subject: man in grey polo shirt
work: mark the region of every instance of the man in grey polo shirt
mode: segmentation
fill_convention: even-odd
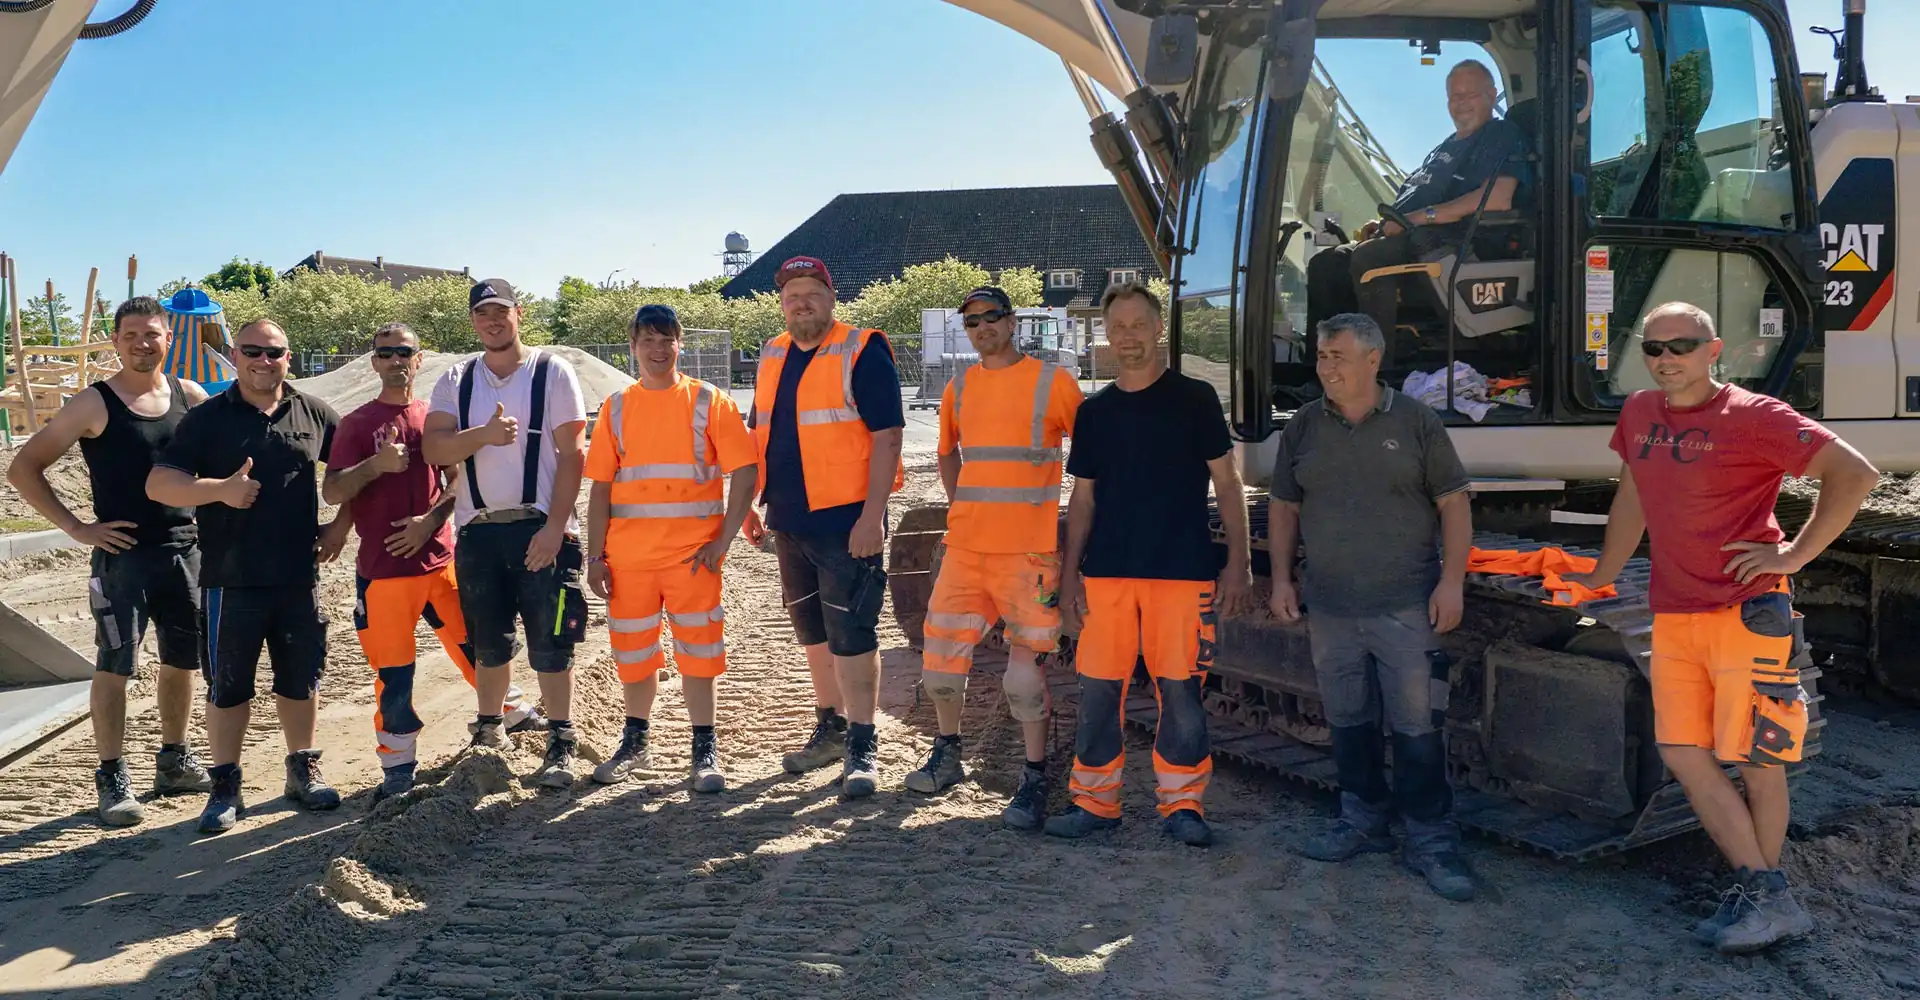
[[[1317,371],[1326,395],[1300,409],[1283,431],[1271,489],[1272,613],[1285,622],[1301,618],[1302,598],[1293,578],[1298,539],[1305,540],[1305,603],[1313,660],[1328,720],[1341,790],[1339,819],[1301,852],[1319,861],[1343,861],[1363,853],[1392,851],[1389,821],[1396,811],[1406,826],[1403,862],[1445,899],[1471,900],[1475,886],[1459,854],[1443,730],[1449,685],[1447,662],[1435,637],[1459,625],[1471,533],[1466,474],[1437,413],[1377,380],[1385,340],[1379,326],[1363,313],[1333,315],[1318,326]],[[1383,707],[1393,743],[1393,788],[1386,780],[1380,724]]]

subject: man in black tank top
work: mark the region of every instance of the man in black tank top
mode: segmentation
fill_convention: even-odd
[[[101,763],[96,775],[100,819],[110,826],[140,823],[144,809],[134,795],[122,752],[127,685],[149,622],[154,625],[160,662],[157,696],[162,731],[153,790],[160,794],[208,791],[212,780],[187,743],[195,671],[201,669],[197,533],[191,510],[163,506],[147,498],[145,483],[154,459],[166,448],[189,407],[207,399],[199,385],[175,379],[161,369],[172,335],[159,301],[140,296],[122,303],[114,317],[114,342],[122,370],[70,398],[51,422],[22,444],[8,472],[8,481],[37,511],[79,543],[93,548],[88,600],[96,622],[96,666],[91,691],[92,725]],[[46,470],[78,442],[88,467],[95,521],[83,522],[58,499],[46,477]]]

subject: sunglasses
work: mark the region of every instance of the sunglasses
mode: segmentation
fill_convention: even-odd
[[[1684,356],[1690,354],[1704,344],[1708,342],[1708,338],[1674,338],[1661,340],[1642,340],[1642,352],[1649,357],[1657,357],[1670,353],[1675,356]]]
[[[404,360],[412,358],[417,350],[411,346],[381,346],[375,348],[373,352],[377,358],[385,359],[398,358]]]
[[[994,323],[1006,318],[1010,313],[1004,310],[994,309],[980,313],[967,315],[964,319],[964,324],[967,329],[973,329],[984,323]]]
[[[256,345],[243,345],[238,349],[246,358],[255,359],[265,357],[271,360],[278,361],[288,354],[288,347],[272,347]]]

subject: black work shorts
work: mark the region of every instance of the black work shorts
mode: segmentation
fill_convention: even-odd
[[[774,534],[784,601],[800,645],[809,646],[826,643],[833,656],[856,656],[874,652],[878,647],[876,631],[887,588],[887,576],[880,554],[856,560],[848,550],[848,534],[798,534],[778,532]]]
[[[215,708],[230,708],[249,703],[255,694],[255,676],[263,647],[271,662],[273,694],[293,700],[311,699],[316,691],[326,658],[328,621],[320,611],[313,584],[273,586],[204,588],[202,599],[202,626],[205,638],[205,672],[209,701]]]
[[[151,621],[155,631],[160,663],[179,669],[202,668],[198,581],[199,559],[198,549],[141,545],[118,554],[95,548],[92,554],[88,601],[96,624],[96,671],[127,677],[134,676],[138,651]]]
[[[584,552],[577,536],[566,536],[553,563],[536,573],[525,570],[525,555],[532,538],[544,525],[543,518],[499,523],[468,524],[460,530],[455,548],[455,569],[460,599],[476,666],[495,667],[507,666],[522,647],[515,631],[516,618],[524,625],[528,663],[536,673],[559,673],[571,669],[575,645],[584,638],[587,614],[583,575]]]

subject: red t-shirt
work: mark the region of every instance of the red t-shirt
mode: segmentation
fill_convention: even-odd
[[[1611,442],[1633,476],[1646,522],[1652,561],[1650,604],[1655,613],[1701,613],[1729,607],[1774,588],[1779,577],[1767,574],[1742,585],[1723,568],[1736,553],[1721,548],[1732,541],[1777,542],[1785,537],[1773,513],[1784,476],[1802,476],[1809,462],[1835,435],[1782,401],[1727,385],[1703,405],[1682,409],[1670,406],[1664,394],[1655,390],[1638,391],[1627,400]]]
[[[409,466],[404,472],[383,474],[364,487],[351,501],[350,514],[360,539],[356,567],[359,576],[369,579],[421,576],[439,569],[452,560],[453,530],[449,519],[419,552],[407,559],[388,554],[384,540],[399,529],[392,522],[425,513],[441,496],[439,470],[425,461],[420,449],[429,402],[419,398],[404,406],[381,402],[376,398],[341,418],[327,463],[340,471],[362,462],[373,454],[376,436],[385,425],[396,425],[409,452]]]

